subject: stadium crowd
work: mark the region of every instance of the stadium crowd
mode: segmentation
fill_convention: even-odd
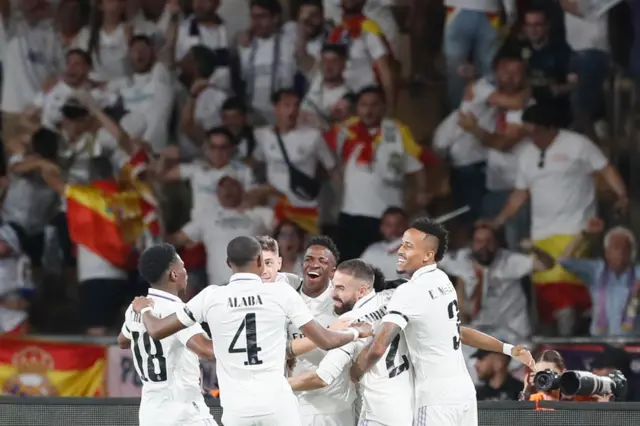
[[[0,333],[81,332],[94,337],[111,334],[121,326],[124,309],[134,296],[146,294],[148,284],[135,274],[136,256],[150,243],[164,240],[179,248],[189,274],[188,299],[209,285],[225,285],[231,276],[225,252],[228,243],[237,236],[272,235],[278,243],[283,271],[304,277],[328,266],[306,252],[310,235],[331,235],[343,260],[362,258],[382,269],[388,279],[396,279],[396,254],[410,218],[416,213],[462,211],[444,223],[454,236],[455,246],[438,265],[455,280],[463,323],[510,341],[524,342],[534,333],[549,335],[638,336],[640,287],[636,238],[627,225],[630,205],[628,185],[608,158],[604,87],[615,65],[624,65],[636,82],[640,81],[640,1],[621,2],[603,15],[591,16],[574,1],[420,0],[333,0],[301,0],[285,5],[278,0],[22,0],[0,0],[0,47],[3,69],[2,89],[3,197],[0,232]],[[418,141],[398,112],[408,90],[433,98],[442,73],[446,81],[446,115],[427,141]],[[507,364],[501,354],[476,353],[479,379],[504,378]],[[612,24],[632,28],[623,43],[612,43]],[[602,215],[597,210],[599,200],[607,200]],[[493,387],[486,398],[502,397]]]

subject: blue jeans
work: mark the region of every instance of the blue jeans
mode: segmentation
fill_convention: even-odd
[[[521,241],[529,236],[530,228],[530,206],[528,200],[525,205],[511,218],[504,224],[504,237],[506,247],[511,250],[518,251]],[[488,191],[485,195],[483,201],[483,216],[487,218],[494,218],[499,215],[509,199],[511,192],[510,190],[504,190],[502,191]]]
[[[491,74],[493,58],[499,46],[499,35],[497,30],[492,26],[489,18],[485,12],[461,9],[457,11],[449,18],[444,30],[444,44],[443,48],[447,63],[448,95],[448,103],[451,110],[456,109],[463,98],[466,82],[463,78],[459,76],[458,69],[461,64],[467,63],[472,59],[478,74],[485,76]]]
[[[594,49],[587,49],[589,50],[576,51],[571,60],[571,68],[578,76],[578,86],[572,95],[572,99],[574,116],[578,121],[589,121],[594,120],[599,112],[603,110],[604,102],[604,84],[610,73],[610,58],[607,52]]]

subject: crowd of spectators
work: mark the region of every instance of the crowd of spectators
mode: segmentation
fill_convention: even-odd
[[[135,253],[152,241],[167,240],[179,248],[189,272],[190,296],[208,285],[225,285],[231,273],[224,258],[227,242],[240,235],[272,235],[279,242],[283,271],[300,274],[307,236],[324,232],[336,240],[343,259],[361,257],[379,266],[390,279],[395,277],[395,253],[410,216],[437,211],[439,203],[469,210],[446,223],[459,242],[439,265],[456,281],[462,318],[469,324],[511,341],[525,341],[534,333],[553,335],[638,335],[639,286],[636,238],[626,226],[630,202],[626,183],[607,157],[603,88],[614,64],[609,41],[611,23],[630,26],[629,16],[640,9],[638,0],[619,3],[603,15],[593,16],[579,9],[577,1],[420,0],[400,2],[411,12],[405,17],[391,0],[301,0],[285,5],[277,0],[21,0],[0,2],[0,49],[3,67],[2,95],[3,189],[0,234],[0,332],[26,332],[30,322],[47,332],[82,332],[97,337],[118,329],[123,305],[146,288],[135,274]],[[420,89],[421,97],[435,97],[443,76],[447,89],[442,102],[448,112],[427,141],[419,141],[397,112],[402,91]],[[504,360],[495,355],[476,353],[482,374],[502,374]],[[637,32],[622,64],[638,80]],[[610,230],[597,211],[599,197],[607,200],[616,222]],[[114,254],[110,226],[114,225],[132,253]],[[51,327],[53,317],[74,317],[75,329]],[[442,185],[427,181],[434,170],[446,170]],[[408,31],[412,49],[403,57],[403,37]],[[604,233],[603,244],[584,244]],[[603,257],[588,261],[589,249]]]

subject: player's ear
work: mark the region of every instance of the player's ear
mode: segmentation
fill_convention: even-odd
[[[178,277],[178,275],[176,271],[175,270],[171,270],[169,273],[169,279],[172,281],[177,281]]]
[[[226,263],[229,268],[232,269],[232,266],[227,257]]]
[[[283,258],[279,257],[277,259],[277,267],[278,273],[281,269],[282,265],[282,259]]]

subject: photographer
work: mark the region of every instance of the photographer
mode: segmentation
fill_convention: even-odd
[[[555,385],[553,390],[546,391],[536,389],[534,379],[537,373],[547,371],[558,376],[558,377],[567,371],[561,354],[553,350],[547,350],[542,353],[536,363],[534,371],[527,373],[524,382],[524,387],[519,400],[540,401],[565,401],[588,402],[607,402],[611,399],[612,395],[600,396],[596,395],[586,396],[577,395],[573,396],[563,395]]]

